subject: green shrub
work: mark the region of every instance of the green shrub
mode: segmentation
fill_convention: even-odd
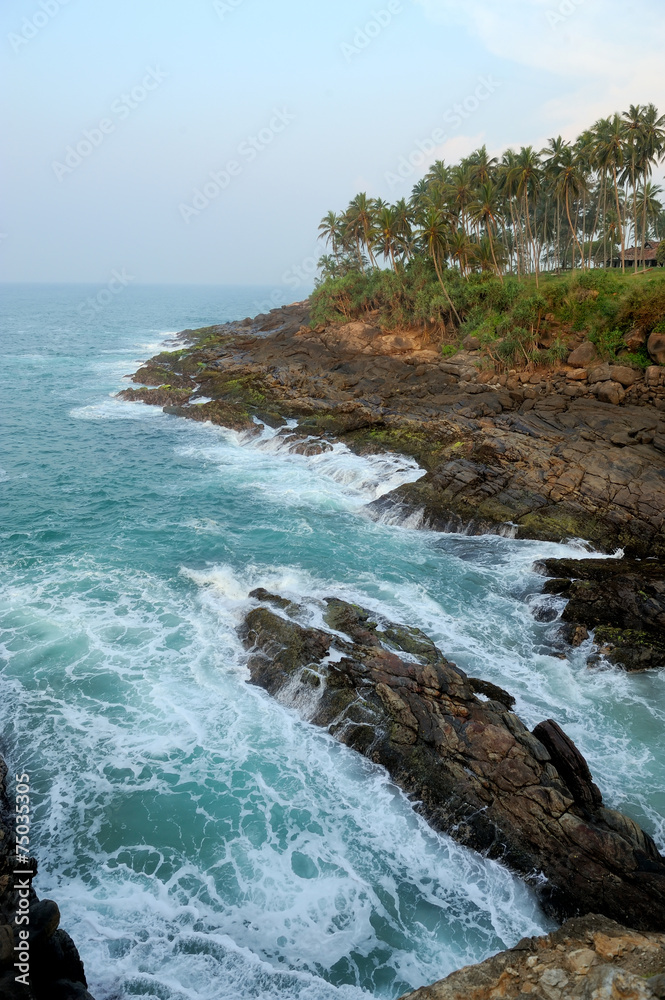
[[[657,279],[645,286],[643,276],[640,281],[625,297],[618,312],[617,321],[623,330],[628,330],[636,326],[648,333],[652,331],[665,320],[665,282],[658,274]]]
[[[558,338],[545,352],[545,356],[544,360],[549,364],[555,366],[559,365],[566,360],[570,352],[569,346]]]
[[[441,354],[443,358],[451,357],[457,354],[460,349],[454,345],[447,344],[441,346]]]

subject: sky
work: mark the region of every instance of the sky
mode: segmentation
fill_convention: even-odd
[[[0,281],[107,283],[115,272],[140,283],[277,285],[307,294],[322,246],[316,241],[318,222],[329,209],[341,210],[360,189],[390,201],[407,194],[435,158],[453,162],[484,143],[495,156],[510,146],[543,146],[551,135],[572,138],[598,118],[637,103],[654,102],[665,113],[665,10],[660,0],[263,0],[5,0],[0,11],[0,49],[3,66],[2,115],[2,200],[0,204]]]

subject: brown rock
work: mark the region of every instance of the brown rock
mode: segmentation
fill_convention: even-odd
[[[635,369],[628,366],[618,365],[612,365],[610,368],[610,378],[615,381],[620,383],[624,387],[628,387],[634,384],[639,379],[639,374]]]
[[[566,372],[566,378],[575,382],[586,381],[588,377],[588,374],[586,368],[577,368]]]
[[[652,332],[647,343],[647,348],[650,358],[659,365],[665,364],[665,333],[656,332]]]
[[[462,345],[466,351],[472,351],[479,350],[481,346],[480,340],[476,337],[471,335],[467,335],[463,340]]]
[[[592,385],[604,381],[609,381],[612,377],[611,367],[607,362],[602,364],[596,365],[589,370],[588,377],[589,384]]]
[[[601,401],[615,405],[622,403],[625,397],[625,391],[620,383],[613,381],[604,381],[598,384],[598,387],[595,393],[597,398]]]
[[[587,367],[597,359],[597,353],[595,345],[589,341],[585,341],[581,345],[571,352],[568,358],[568,364],[574,368]]]

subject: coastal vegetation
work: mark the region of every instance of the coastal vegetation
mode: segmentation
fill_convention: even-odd
[[[655,250],[654,260],[644,261],[641,247],[665,237],[665,212],[652,173],[665,154],[665,118],[651,103],[599,121],[571,143],[554,137],[540,153],[530,146],[492,158],[484,146],[454,166],[437,160],[409,196],[391,204],[359,193],[342,213],[328,212],[318,229],[329,250],[320,260],[321,277],[311,299],[313,324],[372,317],[383,326],[428,325],[440,331],[450,354],[468,334],[474,336],[491,359],[500,364],[558,363],[568,354],[570,339],[579,333],[595,342],[602,356],[644,366],[650,363],[645,344],[627,344],[624,338],[637,325],[648,337],[665,319],[665,241]]]

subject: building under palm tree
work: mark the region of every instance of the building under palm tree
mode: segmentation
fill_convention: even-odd
[[[645,267],[649,267],[664,266],[657,260],[657,252],[662,241],[647,240],[644,245],[644,249],[641,247],[632,247],[625,250],[622,256],[626,265],[634,265],[636,256],[639,264]],[[613,267],[621,267],[621,256],[612,262]]]

